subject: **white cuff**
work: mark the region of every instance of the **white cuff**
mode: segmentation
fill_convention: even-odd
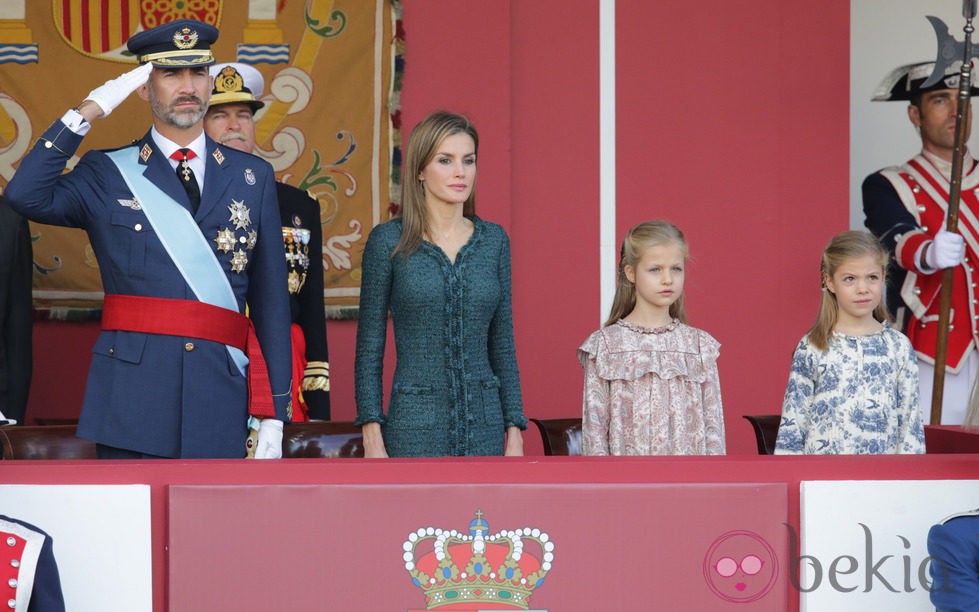
[[[69,109],[63,116],[61,120],[71,131],[80,136],[85,136],[88,132],[91,126],[78,111],[74,109]]]

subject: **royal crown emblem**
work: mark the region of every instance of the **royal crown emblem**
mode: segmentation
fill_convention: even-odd
[[[416,586],[423,590],[427,598],[426,609],[477,610],[485,604],[494,609],[527,610],[534,590],[541,586],[552,565],[554,545],[547,534],[536,528],[526,527],[514,530],[504,530],[489,536],[489,526],[481,510],[477,510],[467,535],[451,530],[428,527],[410,533],[404,544],[404,563]]]

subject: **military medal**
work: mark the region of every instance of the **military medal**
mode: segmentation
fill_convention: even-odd
[[[244,174],[245,180],[248,185],[256,185],[256,178],[251,168],[247,168],[249,169],[245,169]]]
[[[118,203],[124,207],[129,208],[136,211],[141,210],[141,205],[136,198],[130,200],[126,199],[118,199]]]
[[[245,206],[244,202],[232,199],[232,203],[228,208],[231,214],[229,221],[234,224],[236,229],[246,229],[251,222],[250,219],[250,212],[249,208]]]
[[[298,293],[304,284],[306,279],[310,262],[308,251],[308,245],[311,234],[309,229],[283,227],[282,232],[286,250],[285,256],[289,268],[288,281],[289,292],[293,294]]]
[[[231,260],[231,268],[233,272],[240,273],[244,270],[248,263],[248,259],[244,250],[236,250]]]
[[[247,248],[250,250],[254,249],[257,243],[257,230],[251,230],[248,235],[247,242]]]
[[[228,228],[218,231],[215,241],[217,245],[218,250],[222,252],[230,252],[233,250],[235,241],[235,234]]]

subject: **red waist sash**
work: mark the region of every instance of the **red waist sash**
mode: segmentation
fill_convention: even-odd
[[[217,342],[242,350],[249,359],[247,376],[249,396],[248,414],[260,418],[276,418],[267,366],[259,345],[252,320],[237,312],[198,301],[110,294],[105,294],[101,329],[187,337]]]

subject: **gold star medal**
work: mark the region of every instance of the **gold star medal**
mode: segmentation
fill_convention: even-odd
[[[226,227],[225,229],[218,231],[215,241],[219,251],[227,253],[232,251],[235,245],[235,236],[233,231]]]
[[[231,268],[233,272],[238,273],[243,272],[248,263],[248,259],[245,251],[239,250],[234,252],[234,254],[231,260]]]

